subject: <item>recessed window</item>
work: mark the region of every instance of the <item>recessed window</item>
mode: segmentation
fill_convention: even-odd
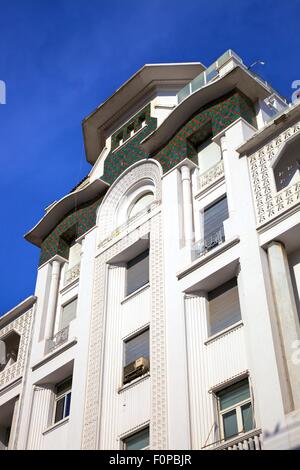
[[[13,331],[12,331],[3,338],[1,338],[0,343],[0,372],[6,368],[12,365],[17,362],[19,349],[20,339],[20,335]]]
[[[54,424],[69,416],[70,412],[71,399],[72,377],[71,377],[56,385],[55,407],[54,408]]]
[[[124,343],[124,372],[123,383],[125,384],[130,382],[136,378],[139,377],[149,371],[150,365],[149,356],[149,328],[131,338]]]
[[[123,132],[119,133],[116,137],[116,141],[115,139],[116,144],[116,148],[117,147],[123,144],[124,140]]]
[[[126,277],[126,295],[129,295],[149,282],[149,249],[148,249],[131,260],[127,262]]]
[[[137,199],[134,203],[130,208],[128,214],[128,218],[131,218],[135,216],[139,213],[141,212],[153,202],[154,198],[154,194],[151,192],[147,192]]]
[[[131,123],[127,128],[127,136],[128,138],[132,137],[135,131],[134,130],[134,123]]]
[[[222,159],[222,155],[221,150],[219,145],[210,139],[209,139],[203,143],[197,148],[198,160],[199,170],[200,174],[204,173],[212,167],[216,165]]]
[[[216,246],[224,242],[225,238],[224,226],[223,223],[229,216],[228,211],[227,198],[226,196],[221,199],[205,209],[204,212],[204,237],[203,244],[202,248],[204,252],[210,250]]]
[[[227,440],[241,433],[247,432],[253,429],[253,415],[252,404],[248,379],[245,379],[224,389],[217,393],[221,434],[223,439]]]
[[[274,168],[274,173],[277,192],[290,185],[294,184],[300,180],[300,168],[299,139],[296,139],[285,147],[279,160],[276,164]]]
[[[138,121],[138,126],[139,128],[145,126],[146,124],[146,117],[143,113],[143,115],[139,116]]]
[[[126,450],[145,450],[149,449],[149,427],[147,427],[142,430],[135,433],[126,438],[123,439],[123,449]]]
[[[213,290],[208,292],[209,310],[209,335],[214,335],[233,325],[241,320],[241,315],[237,283],[236,277],[228,282]]]
[[[74,299],[62,306],[60,322],[60,326],[59,330],[62,330],[68,326],[72,320],[74,320],[76,316],[77,306],[77,297]]]

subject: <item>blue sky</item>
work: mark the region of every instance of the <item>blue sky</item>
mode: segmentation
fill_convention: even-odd
[[[211,2],[200,0],[108,0],[0,0],[0,79],[7,83],[7,105],[0,105],[0,144],[1,176],[0,195],[2,203],[0,254],[1,260],[0,315],[34,292],[39,249],[24,240],[23,235],[42,217],[44,208],[67,193],[90,169],[85,160],[81,127],[81,120],[145,63],[157,62],[200,61],[207,66],[230,47],[234,50],[249,64],[258,58],[266,62],[265,66],[258,66],[256,70],[280,92],[290,99],[292,81],[300,78],[298,54],[300,43],[299,24],[300,0],[215,0]]]

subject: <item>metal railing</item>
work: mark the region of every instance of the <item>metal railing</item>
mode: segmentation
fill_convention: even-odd
[[[220,228],[213,232],[203,239],[195,243],[192,247],[192,260],[194,260],[202,256],[217,246],[221,244],[225,241],[225,237],[224,228],[222,225]]]
[[[53,338],[49,339],[46,341],[45,350],[45,354],[49,354],[49,353],[54,351],[57,348],[66,342],[67,342],[69,335],[69,324],[68,326],[64,328],[54,335]]]

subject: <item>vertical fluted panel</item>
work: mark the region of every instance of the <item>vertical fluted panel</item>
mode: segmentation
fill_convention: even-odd
[[[27,449],[43,449],[43,433],[46,429],[49,424],[49,416],[51,401],[52,389],[45,386],[46,387],[35,387],[34,389],[32,405],[31,416],[28,439],[27,445]]]
[[[192,445],[193,449],[198,449],[217,440],[216,427],[217,423],[214,413],[214,400],[210,389],[235,377],[247,370],[247,364],[244,337],[243,325],[241,324],[210,341],[206,342],[207,336],[206,298],[199,296],[191,296],[185,298],[185,305],[188,363],[188,371],[191,427]]]
[[[118,439],[117,441],[118,432],[119,410],[120,411],[118,389],[121,385],[122,375],[122,350],[121,327],[122,320],[121,309],[121,301],[124,294],[124,275],[125,271],[123,267],[110,267],[108,273],[107,297],[106,304],[107,306],[106,317],[103,374],[103,390],[101,416],[100,449],[118,449]]]
[[[208,392],[209,374],[207,350],[204,344],[207,335],[206,314],[206,299],[203,297],[186,297],[185,302],[186,325],[187,339],[188,371],[189,391],[190,405],[191,427],[192,449],[200,449],[208,438],[209,433],[214,423],[213,411],[211,398]],[[213,430],[211,435],[213,436]]]

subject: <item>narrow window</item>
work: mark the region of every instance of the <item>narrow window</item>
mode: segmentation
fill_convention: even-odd
[[[204,210],[204,242],[203,251],[208,251],[224,241],[225,239],[224,227],[223,222],[228,218],[229,214],[228,213],[227,198],[226,196],[221,199],[215,203]]]
[[[149,449],[149,427],[147,427],[142,430],[135,433],[126,438],[123,439],[123,449],[126,450],[145,450]]]
[[[149,250],[147,250],[142,253],[131,260],[127,263],[126,284],[126,296],[132,293],[149,282]]]
[[[214,335],[233,325],[241,320],[241,315],[237,283],[236,277],[221,286],[213,290],[208,293],[209,309],[209,335]]]
[[[56,385],[56,392],[54,412],[54,424],[69,416],[70,412],[71,399],[72,377],[71,377]]]
[[[66,304],[62,307],[60,323],[60,327],[59,330],[61,330],[67,327],[70,323],[76,316],[77,304],[77,296],[76,298],[72,300]]]
[[[131,123],[127,128],[127,137],[129,138],[133,136],[134,132],[134,123]]]
[[[145,209],[150,206],[154,199],[154,197],[153,193],[149,192],[148,192],[139,197],[135,202],[130,208],[128,214],[128,218],[131,218],[135,216],[141,212]]]
[[[123,380],[124,384],[128,383],[138,377],[144,374],[149,371],[150,364],[149,359],[149,328],[126,341],[124,345],[125,349],[124,360],[124,376]]]
[[[116,136],[116,147],[117,147],[123,144],[124,141],[123,134],[122,132],[120,133]]]
[[[241,433],[247,432],[253,429],[253,415],[252,404],[248,379],[247,378],[220,391],[217,395],[218,401],[221,435],[224,440],[227,440]]]

